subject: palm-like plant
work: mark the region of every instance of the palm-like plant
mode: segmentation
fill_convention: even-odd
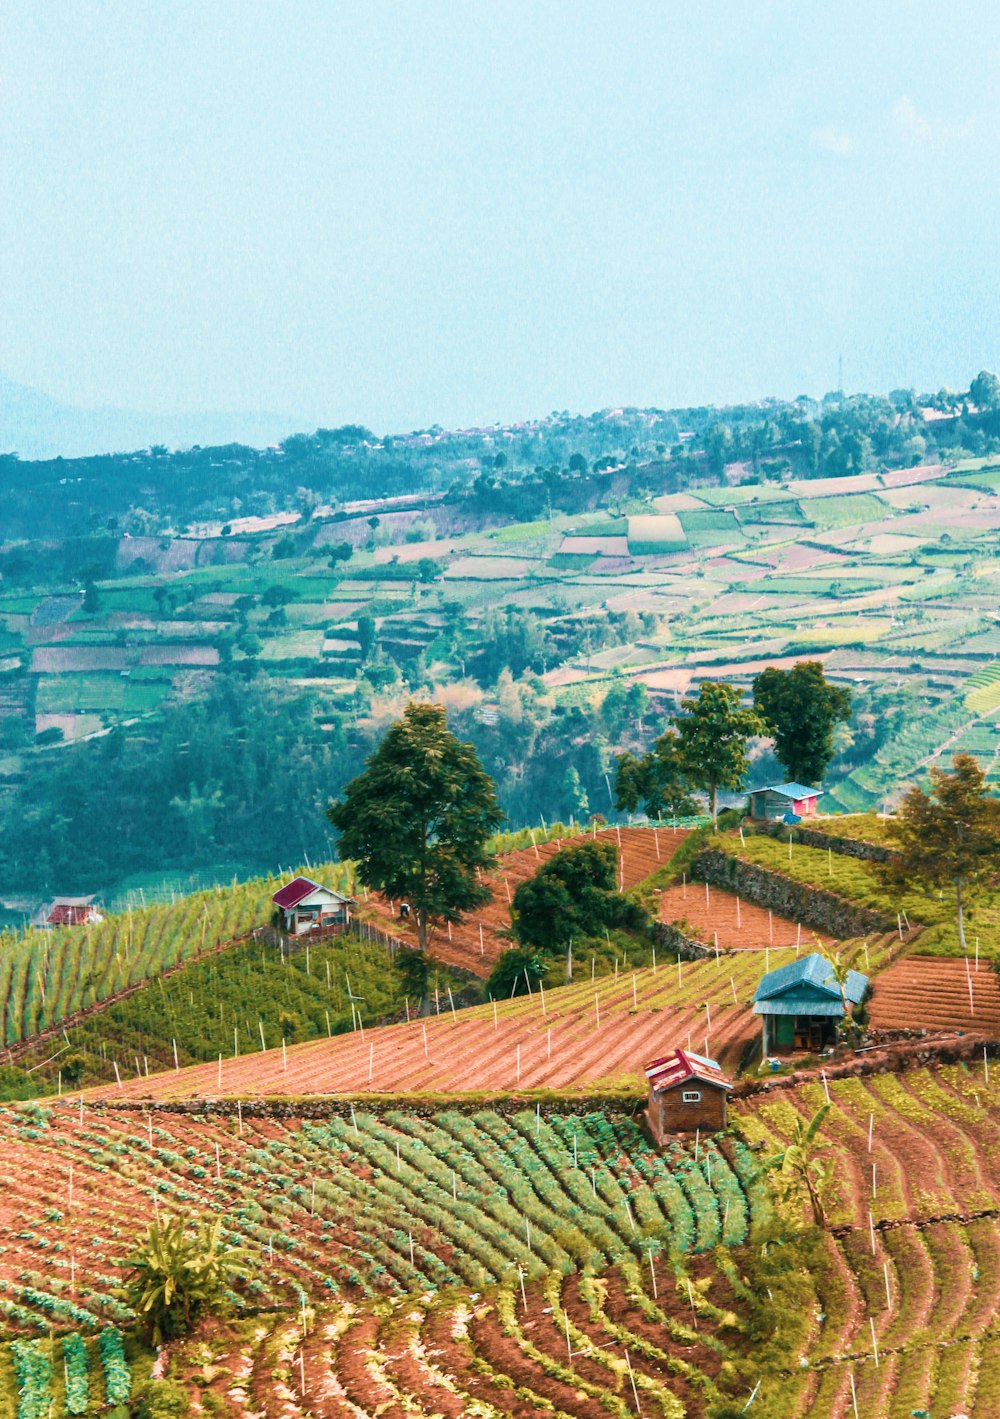
[[[222,1218],[212,1224],[194,1223],[182,1217],[168,1215],[153,1221],[142,1244],[128,1260],[129,1270],[126,1279],[129,1298],[154,1345],[190,1331],[203,1311],[217,1309],[224,1303],[226,1291],[235,1280],[248,1274],[245,1249],[227,1245],[222,1236]]]
[[[786,1193],[796,1192],[804,1185],[808,1193],[815,1223],[820,1227],[825,1226],[825,1215],[822,1198],[833,1178],[833,1167],[829,1162],[816,1156],[818,1134],[831,1105],[825,1102],[807,1124],[800,1118],[796,1119],[792,1140],[783,1151],[765,1160],[760,1169],[761,1174],[771,1171],[778,1172],[781,1185]]]

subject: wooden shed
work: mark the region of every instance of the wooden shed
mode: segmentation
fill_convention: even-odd
[[[649,1084],[649,1094],[646,1117],[650,1132],[660,1147],[678,1132],[713,1132],[726,1128],[727,1094],[734,1087],[715,1060],[679,1048],[666,1055],[650,1062],[645,1071]]]
[[[752,791],[750,795],[750,816],[757,820],[779,821],[791,814],[798,818],[816,816],[817,804],[823,790],[813,788],[793,782],[767,786]]]
[[[845,1001],[848,1012],[863,999],[868,983],[867,976],[853,970],[849,971],[842,991],[834,976],[831,964],[821,953],[811,953],[765,974],[760,981],[754,997],[753,1012],[763,1018],[763,1055],[790,1053],[799,1050],[817,1052],[835,1043],[837,1023],[845,1016]]]
[[[308,878],[299,876],[275,892],[272,897],[280,927],[289,934],[296,935],[335,929],[349,924],[352,900]]]

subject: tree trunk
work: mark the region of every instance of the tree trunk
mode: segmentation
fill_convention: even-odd
[[[716,826],[717,822],[717,795],[718,791],[717,786],[713,784],[710,789],[710,805],[713,830]]]
[[[963,955],[967,950],[964,925],[964,910],[962,893],[963,883],[963,879],[959,878],[956,881],[957,918],[959,941]]]
[[[823,1207],[809,1171],[807,1167],[804,1171],[804,1176],[816,1225],[821,1228],[825,1226],[825,1215]]]
[[[419,949],[426,954],[427,946],[427,912],[422,908],[418,908],[416,914],[418,933],[418,939]]]

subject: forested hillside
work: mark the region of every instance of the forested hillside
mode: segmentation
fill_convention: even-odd
[[[708,677],[747,686],[765,665],[812,657],[852,692],[853,716],[840,730],[827,783],[829,807],[868,808],[946,750],[965,749],[995,767],[999,697],[996,534],[1000,519],[1000,383],[985,373],[963,394],[828,397],[718,409],[621,410],[464,432],[433,429],[382,439],[357,426],[288,437],[279,447],[141,451],[98,458],[28,463],[9,452],[0,471],[0,857],[7,905],[18,915],[43,893],[98,892],[254,872],[329,852],[322,814],[409,696],[436,696],[459,733],[475,743],[513,825],[611,812],[614,755],[648,748],[684,695]],[[755,782],[781,772],[764,740],[752,746]]]

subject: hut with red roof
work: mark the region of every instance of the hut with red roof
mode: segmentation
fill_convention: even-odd
[[[679,1132],[712,1132],[726,1128],[727,1094],[734,1087],[715,1060],[679,1048],[650,1062],[645,1069],[650,1091],[645,1117],[654,1140],[661,1146]]]
[[[272,899],[280,928],[290,935],[302,935],[312,932],[327,931],[349,924],[351,899],[304,876],[297,876],[273,894]]]

